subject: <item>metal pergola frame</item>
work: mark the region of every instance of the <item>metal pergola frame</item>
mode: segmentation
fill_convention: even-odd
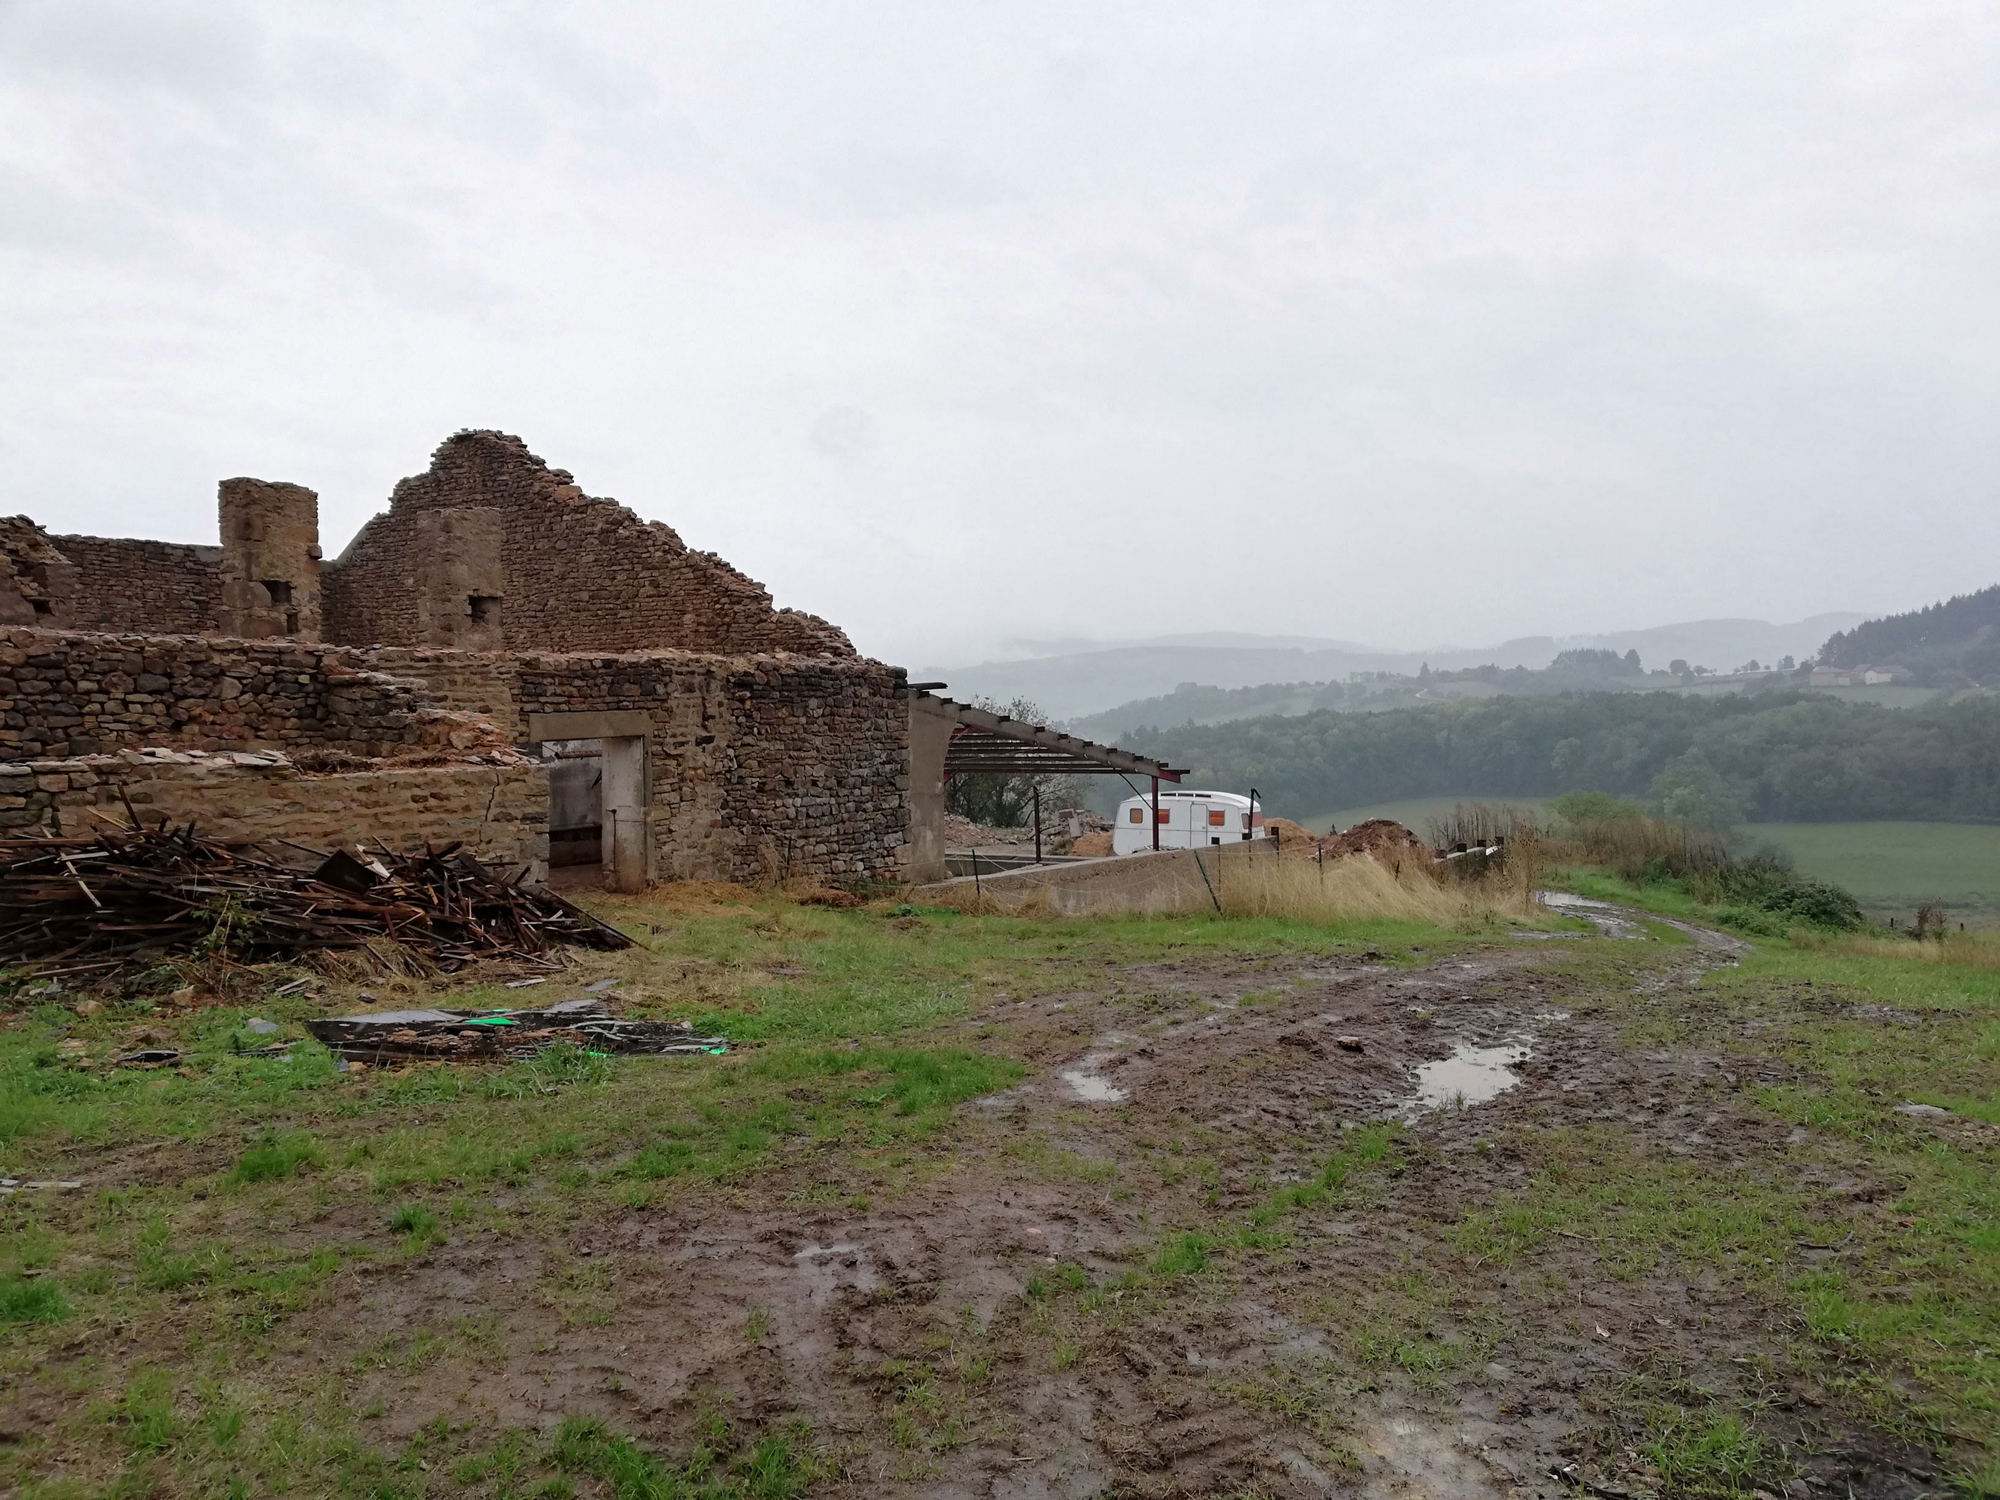
[[[1151,782],[1153,848],[1159,848],[1159,782],[1179,782],[1186,771],[1153,759],[924,692],[925,685],[912,684],[911,695],[924,701],[929,710],[955,722],[944,758],[944,778],[962,774],[1144,776]],[[1041,858],[1041,828],[1038,788],[1035,797],[1037,863]]]

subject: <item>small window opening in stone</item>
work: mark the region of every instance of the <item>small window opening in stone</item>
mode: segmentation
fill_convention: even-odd
[[[501,599],[496,596],[475,596],[468,596],[468,614],[474,622],[482,624],[499,624]]]
[[[46,616],[52,614],[53,610],[52,601],[45,598],[31,598],[30,602],[33,613],[38,616]]]
[[[292,602],[292,586],[289,582],[281,580],[263,580],[262,585],[266,590],[273,606],[289,606]]]
[[[287,609],[286,614],[286,623],[285,628],[287,634],[297,634],[299,629],[299,612],[295,609]]]

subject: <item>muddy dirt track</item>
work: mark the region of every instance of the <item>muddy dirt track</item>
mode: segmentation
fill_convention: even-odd
[[[1031,1062],[1021,1085],[960,1108],[944,1164],[878,1205],[826,1163],[571,1227],[555,1240],[445,1245],[418,1262],[383,1268],[325,1336],[360,1349],[420,1326],[485,1328],[486,1343],[411,1376],[380,1369],[355,1375],[349,1399],[382,1405],[389,1434],[410,1434],[432,1418],[544,1428],[560,1414],[593,1413],[644,1441],[684,1448],[704,1411],[759,1425],[800,1417],[842,1460],[828,1493],[958,1496],[1225,1495],[1507,1496],[1634,1493],[1641,1400],[1749,1404],[1790,1452],[1792,1495],[1916,1495],[1939,1490],[1926,1459],[1846,1419],[1813,1374],[1782,1357],[1778,1314],[1733,1285],[1656,1266],[1610,1267],[1589,1234],[1564,1229],[1523,1259],[1481,1256],[1454,1229],[1528,1182],[1540,1139],[1611,1128],[1649,1159],[1755,1172],[1784,1158],[1785,1127],[1739,1105],[1743,1086],[1784,1072],[1770,1059],[1633,1045],[1602,979],[1565,977],[1558,959],[1581,946],[1557,938],[1456,951],[1415,969],[1358,959],[1214,959],[1110,969],[1091,986],[1003,996],[965,1024]],[[1732,961],[1732,940],[1689,928],[1690,945],[1666,947],[1616,912],[1596,912],[1607,935],[1631,939],[1618,985],[1668,1009],[1705,970]],[[1321,1206],[1288,1214],[1257,1244],[1226,1242],[1246,1215],[1382,1120],[1401,1124],[1394,1149]],[[1138,1276],[1182,1230],[1211,1231],[1217,1244],[1197,1274]],[[609,1319],[567,1317],[532,1294],[554,1277]]]

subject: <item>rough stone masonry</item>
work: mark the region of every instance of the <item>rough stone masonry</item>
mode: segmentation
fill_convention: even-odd
[[[219,485],[219,546],[49,534],[25,516],[0,522],[0,827],[63,827],[121,811],[137,783],[148,806],[182,821],[195,816],[239,839],[365,836],[399,847],[454,837],[538,869],[548,857],[545,742],[598,741],[608,769],[606,819],[631,879],[899,878],[909,850],[909,712],[904,672],[860,656],[841,630],[813,616],[776,608],[761,585],[614,501],[590,496],[508,434],[457,433],[333,561],[320,556],[316,492],[299,485],[236,477]]]

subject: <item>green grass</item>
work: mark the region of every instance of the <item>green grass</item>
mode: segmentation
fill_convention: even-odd
[[[268,1133],[262,1142],[244,1153],[230,1173],[231,1182],[242,1184],[281,1180],[318,1162],[319,1146],[309,1135],[294,1134],[281,1139]]]
[[[1616,1004],[1633,1046],[1673,1045],[1754,1059],[1774,1055],[1789,1076],[1767,1081],[1747,1077],[1734,1087],[1742,1104],[1798,1131],[1782,1155],[1735,1167],[1650,1150],[1626,1127],[1524,1132],[1514,1145],[1535,1164],[1529,1184],[1466,1216],[1453,1233],[1456,1247],[1479,1263],[1521,1266],[1565,1241],[1586,1243],[1613,1279],[1723,1277],[1783,1307],[1815,1351],[1806,1362],[1823,1378],[1841,1380],[1864,1411],[1915,1440],[1950,1444],[1945,1434],[2000,1442],[2000,1232],[2000,1157],[1984,1134],[1927,1126],[1895,1111],[1903,1101],[1936,1104],[1968,1120],[2000,1123],[2000,967],[1936,961],[1836,937],[1809,943],[1759,942],[1739,965],[1706,975],[1692,1004],[1687,996],[1579,1002]],[[1756,1444],[1729,1413],[1689,1418],[1658,1439],[1653,1461],[1664,1470],[1710,1471],[1702,1483],[1720,1493],[1730,1466],[1756,1462]],[[1811,1186],[1828,1175],[1880,1184],[1879,1195],[1852,1201]]]
[[[625,977],[633,1014],[694,1017],[739,1044],[720,1058],[596,1058],[569,1048],[517,1065],[342,1074],[308,1041],[291,1062],[241,1057],[231,1045],[246,1012],[296,1026],[317,1004],[294,996],[186,1016],[127,1001],[89,1018],[45,1005],[0,1034],[0,1172],[90,1180],[89,1192],[6,1199],[0,1252],[0,1381],[44,1382],[60,1431],[0,1450],[0,1488],[36,1496],[59,1452],[78,1494],[318,1493],[355,1496],[793,1496],[843,1481],[831,1451],[804,1428],[706,1417],[697,1438],[668,1452],[580,1414],[540,1436],[465,1417],[387,1442],[353,1389],[372,1373],[422,1380],[505,1356],[491,1328],[411,1325],[319,1369],[306,1357],[348,1297],[433,1268],[545,1256],[522,1286],[568,1330],[616,1327],[622,1291],[612,1259],[570,1249],[577,1229],[648,1213],[885,1202],[962,1161],[970,1102],[1026,1077],[1025,1041],[1000,1023],[1015,1000],[1104,991],[1136,966],[1225,962],[1249,975],[1265,958],[1375,950],[1405,964],[1466,942],[1419,926],[1198,919],[1026,920],[928,912],[903,926],[877,909],[831,913],[773,900],[731,911],[622,910],[653,947],[585,962],[534,996],[563,999],[601,972]],[[1772,1355],[1840,1385],[1843,1401],[1923,1443],[2000,1432],[2000,1164],[1987,1134],[1896,1114],[1905,1099],[2000,1124],[2000,966],[1922,961],[1845,941],[1766,942],[1689,992],[1637,984],[1672,948],[1585,940],[1545,944],[1533,958],[1568,1008],[1608,1016],[1629,1047],[1698,1050],[1773,1144],[1757,1156],[1673,1156],[1637,1126],[1544,1120],[1497,1141],[1528,1169],[1511,1189],[1394,1125],[1302,1135],[1278,1160],[1247,1165],[1196,1127],[1131,1150],[1065,1116],[1013,1134],[981,1160],[1084,1200],[1116,1197],[1149,1214],[1146,1247],[1118,1269],[1034,1258],[998,1321],[1032,1337],[1031,1369],[1067,1379],[1113,1347],[1123,1320],[1200,1308],[1311,1254],[1332,1225],[1354,1236],[1411,1181],[1467,1172],[1468,1206],[1439,1234],[1369,1265],[1325,1315],[1343,1402],[1360,1382],[1402,1381],[1438,1395],[1505,1354],[1512,1307],[1548,1265],[1637,1288],[1659,1277],[1731,1288],[1769,1310]],[[1622,1395],[1626,1443],[1677,1492],[1722,1494],[1769,1482],[1782,1453],[1735,1398],[1659,1384]],[[995,1362],[1021,1355],[975,1321],[880,1367],[880,1437],[919,1484],[933,1458],[978,1433]],[[78,1065],[66,1040],[107,1059],[138,1026],[173,1033],[189,1076]],[[730,1313],[729,1338],[772,1350],[793,1331],[747,1302]],[[1172,1026],[1200,1001],[1151,991],[1128,994],[1134,1026]],[[1307,1402],[1311,1379],[1275,1374],[1254,1381],[1272,1411]],[[488,1004],[520,996],[469,987],[422,995],[428,1004]],[[1699,915],[1683,895],[1649,886],[1638,900],[1668,915]],[[1636,893],[1587,871],[1566,884],[1617,900]],[[1296,1419],[1331,1442],[1336,1424],[1322,1401]],[[1816,1183],[1873,1183],[1870,1195],[1829,1196]],[[1099,1020],[1038,1010],[1040,1026]]]
[[[649,946],[583,961],[528,997],[489,983],[437,987],[397,980],[280,995],[293,971],[248,972],[238,1002],[187,1013],[135,993],[84,1017],[65,1004],[41,1004],[0,1033],[0,1174],[87,1180],[84,1193],[16,1196],[0,1204],[0,1382],[60,1379],[61,1451],[79,1456],[78,1493],[320,1493],[418,1498],[461,1470],[493,1494],[791,1495],[831,1472],[809,1434],[728,1427],[685,1455],[649,1454],[605,1429],[574,1429],[564,1451],[474,1425],[398,1447],[372,1439],[369,1410],[346,1406],[339,1377],[277,1385],[261,1372],[281,1350],[288,1368],[366,1273],[423,1259],[440,1246],[472,1258],[511,1238],[560,1243],[566,1228],[693,1196],[707,1204],[783,1173],[811,1200],[865,1205],[953,1162],[960,1108],[1026,1075],[1008,1032],[966,1026],[996,998],[1100,984],[1109,968],[1220,956],[1228,961],[1373,950],[1403,964],[1466,941],[1413,923],[1313,927],[1276,920],[1140,919],[1095,922],[811,909],[772,897],[746,907],[686,911],[603,903]],[[627,1014],[687,1018],[733,1042],[726,1056],[611,1059],[564,1047],[509,1066],[433,1066],[345,1073],[308,1037],[286,1059],[244,1056],[244,1018],[262,1014],[296,1037],[308,1017],[381,1004],[477,1007],[568,999],[597,976],[623,978]],[[619,1296],[602,1263],[558,1256],[533,1285],[566,1329],[610,1324]],[[445,1357],[488,1358],[479,1331],[413,1327],[365,1355],[359,1368],[415,1371]],[[1117,1189],[1117,1168],[1038,1140],[1019,1159],[1023,1173]],[[931,1414],[921,1380],[900,1403],[920,1453],[961,1438],[956,1416]],[[36,1495],[50,1448],[41,1441],[0,1448],[0,1488]],[[182,1068],[143,1073],[110,1065],[141,1027],[183,1052]],[[58,1355],[71,1329],[141,1329],[113,1360]],[[1063,1300],[1090,1296],[1070,1266],[1049,1269],[1048,1287]],[[1083,1341],[1060,1347],[1061,1369],[1085,1357]]]
[[[1845,886],[1870,910],[1899,912],[1906,920],[1917,905],[1934,900],[1978,926],[2000,923],[2000,825],[1906,822],[1861,822],[1812,824],[1750,824],[1733,835],[1733,845],[1746,851],[1768,842],[1789,854],[1801,872]]]
[[[54,1323],[70,1316],[72,1310],[59,1285],[46,1280],[27,1280],[17,1277],[0,1278],[0,1323]]]

